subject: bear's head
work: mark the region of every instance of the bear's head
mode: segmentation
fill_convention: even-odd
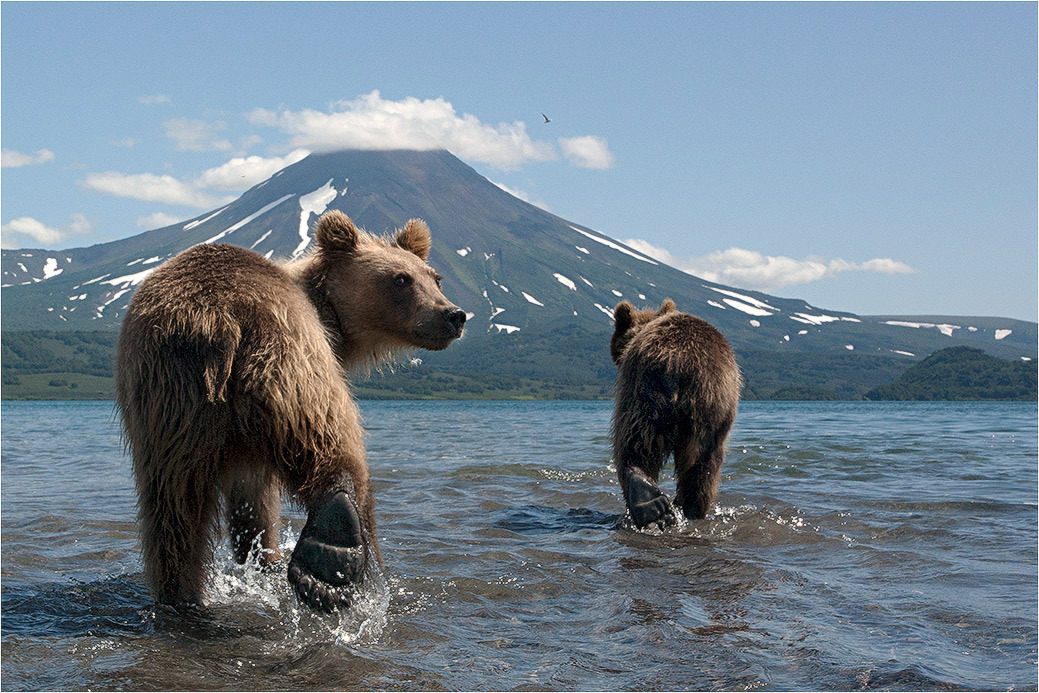
[[[637,311],[629,301],[621,301],[614,309],[615,331],[611,341],[611,355],[615,364],[619,365],[625,351],[632,338],[638,334],[646,324],[663,315],[677,311],[677,307],[673,300],[669,298],[664,300],[659,309],[650,308]]]
[[[317,246],[316,261],[320,264],[324,295],[343,335],[360,351],[375,355],[386,349],[417,347],[440,351],[462,335],[467,314],[446,298],[441,290],[441,276],[426,262],[431,248],[431,237],[427,225],[422,220],[412,219],[390,237],[377,237],[357,228],[347,215],[339,211],[330,211],[319,219],[315,231]]]

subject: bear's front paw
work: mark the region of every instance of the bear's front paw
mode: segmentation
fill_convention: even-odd
[[[633,524],[640,529],[655,523],[662,528],[677,524],[677,516],[673,505],[669,498],[658,488],[655,482],[640,471],[632,471],[625,478],[625,494],[628,508]]]
[[[350,605],[362,580],[367,561],[367,548],[355,502],[345,491],[340,491],[314,504],[294,550],[288,569],[288,578],[300,600],[315,610],[328,613]]]

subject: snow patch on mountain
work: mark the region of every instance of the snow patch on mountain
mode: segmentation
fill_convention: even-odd
[[[554,273],[553,275],[560,283],[574,291],[578,290],[577,289],[576,284],[571,280],[563,275],[558,273]]]
[[[114,286],[118,285],[126,287],[131,287],[137,285],[154,272],[156,268],[150,268],[134,274],[126,275],[107,280],[100,282],[103,284],[108,284]]]
[[[635,252],[608,239],[598,237],[571,225],[568,225],[571,229],[594,241],[642,261],[654,265],[658,265],[658,262]]]
[[[338,192],[332,185],[333,179],[330,178],[324,185],[309,193],[300,197],[299,202],[301,208],[299,234],[301,241],[292,254],[293,259],[297,258],[305,251],[311,240],[309,233],[309,223],[310,215],[320,216],[337,196]]]
[[[292,194],[288,194],[267,205],[216,235],[204,241],[203,244],[210,244],[219,240],[251,222],[293,196]]]
[[[797,313],[789,318],[791,319],[805,324],[809,324],[818,326],[826,323],[835,322],[839,322],[840,318],[823,314],[819,315],[814,315],[803,313]]]
[[[934,328],[939,330],[944,335],[951,337],[956,329],[961,329],[959,325],[926,323],[921,322],[899,321],[886,321],[884,324],[895,326],[915,328],[917,329],[924,328]]]
[[[771,316],[774,314],[769,311],[753,306],[731,298],[724,298],[723,302],[736,309],[752,316]]]
[[[530,303],[539,306],[544,307],[544,304],[529,294],[521,291],[522,296]]]
[[[58,263],[57,259],[53,258],[47,258],[43,267],[43,272],[44,274],[43,279],[45,280],[62,273],[63,269],[57,267]]]
[[[250,244],[250,249],[254,249],[258,245],[268,238],[272,232],[272,230],[269,230],[265,233],[251,245]]]
[[[184,225],[183,230],[188,231],[200,225],[209,221],[227,209],[227,206],[219,209],[203,219],[190,222]]]
[[[1012,329],[995,329],[995,340],[1001,340],[1012,334]]]
[[[730,297],[745,305],[752,306],[760,311],[766,311],[753,314],[760,315],[765,315],[780,312],[780,309],[774,307],[769,304],[749,296],[733,291],[705,285],[703,287]],[[730,301],[726,300],[725,302],[731,305]],[[744,310],[742,307],[738,309]]]

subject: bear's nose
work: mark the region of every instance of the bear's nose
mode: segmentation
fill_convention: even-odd
[[[466,313],[460,309],[456,308],[453,310],[449,310],[445,316],[447,321],[459,331],[462,330],[467,319]]]

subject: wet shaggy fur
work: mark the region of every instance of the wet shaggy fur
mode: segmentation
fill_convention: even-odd
[[[325,214],[315,226],[316,252],[301,261],[278,265],[246,249],[228,245],[197,245],[165,263],[139,286],[124,320],[118,346],[117,397],[137,486],[145,578],[158,600],[176,605],[202,603],[221,507],[225,508],[234,555],[242,563],[251,553],[268,562],[277,558],[277,526],[283,489],[312,515],[317,507],[324,517],[354,519],[356,540],[379,560],[373,501],[359,413],[345,380],[345,370],[407,347],[442,349],[461,334],[465,314],[442,295],[437,274],[426,263],[431,243],[426,224],[414,219],[392,238],[374,237],[357,228],[345,214],[335,211]],[[334,545],[332,528],[319,538],[328,557],[355,547]]]
[[[611,355],[618,368],[615,409],[612,428],[614,460],[632,519],[637,526],[674,521],[671,503],[655,486],[662,463],[673,454],[677,487],[675,502],[689,519],[704,518],[716,496],[724,454],[724,444],[736,416],[742,379],[731,348],[722,334],[704,320],[678,311],[670,298],[658,309],[637,310],[625,300],[615,308],[615,332],[611,342]]]

